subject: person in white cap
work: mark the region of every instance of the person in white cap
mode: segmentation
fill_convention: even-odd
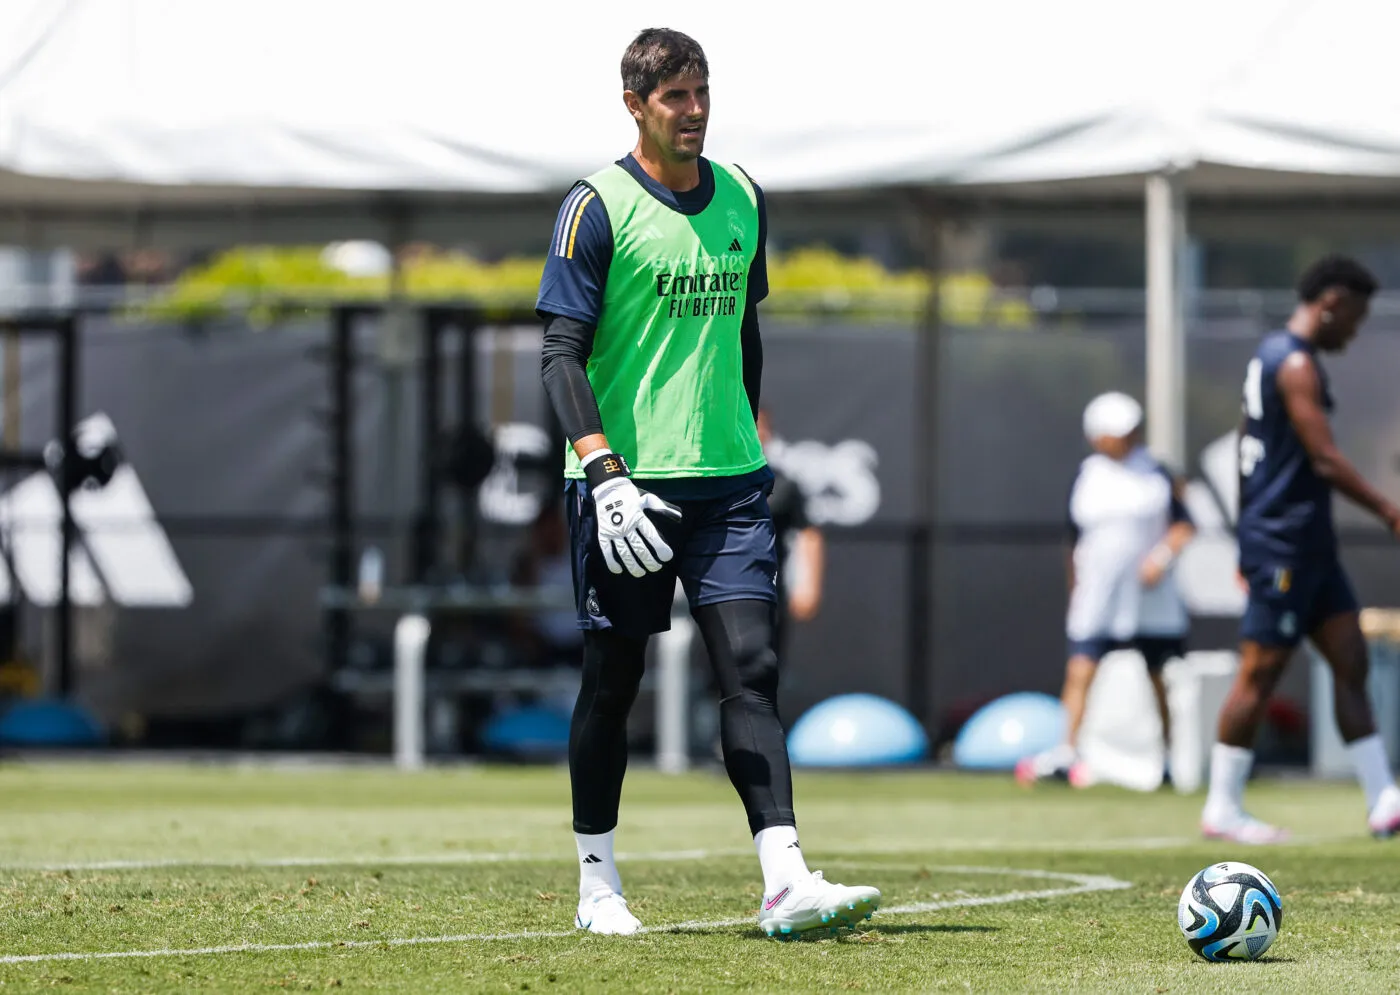
[[[1132,649],[1143,655],[1157,699],[1164,737],[1169,736],[1169,717],[1161,671],[1166,661],[1184,654],[1189,620],[1172,575],[1172,566],[1195,532],[1183,500],[1184,484],[1152,457],[1142,442],[1143,411],[1138,402],[1124,393],[1112,392],[1095,397],[1084,410],[1083,431],[1094,452],[1083,461],[1070,491],[1068,515],[1072,549],[1069,561],[1069,603],[1066,621],[1068,659],[1061,697],[1068,727],[1063,744],[1018,762],[1015,776],[1024,785],[1048,778],[1066,778],[1076,787],[1093,781],[1089,768],[1078,760],[1078,738],[1087,696],[1101,658],[1113,650]]]

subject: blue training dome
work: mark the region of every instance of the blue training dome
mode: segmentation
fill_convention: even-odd
[[[922,726],[909,712],[893,702],[871,694],[848,694],[827,699],[807,711],[792,728],[788,742],[790,760],[796,766],[818,766],[827,767],[892,765],[917,762],[927,755],[929,743]]]
[[[77,746],[95,746],[104,743],[105,735],[101,726],[93,716],[82,707],[69,702],[54,700],[19,701],[0,714],[0,744],[15,746],[50,747]]]
[[[488,721],[481,738],[484,746],[494,752],[538,759],[566,757],[568,749],[570,717],[554,709],[538,705],[528,705],[501,710]]]
[[[1019,692],[998,698],[977,711],[960,730],[954,742],[953,759],[957,766],[978,769],[1012,769],[1020,759],[1060,744],[1065,734],[1065,713],[1059,699],[1043,693]]]

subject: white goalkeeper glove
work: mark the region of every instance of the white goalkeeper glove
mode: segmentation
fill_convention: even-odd
[[[682,510],[651,493],[641,490],[628,478],[630,473],[623,458],[611,452],[589,459],[584,468],[589,481],[598,521],[598,540],[609,570],[620,575],[624,569],[634,577],[641,578],[648,572],[656,572],[675,555],[645,513],[656,512],[678,522]]]

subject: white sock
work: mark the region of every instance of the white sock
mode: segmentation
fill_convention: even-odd
[[[621,882],[614,858],[614,830],[601,834],[574,833],[580,862],[580,898],[585,899],[597,894],[621,893]]]
[[[1374,809],[1383,791],[1394,783],[1384,743],[1378,733],[1354,741],[1347,745],[1357,772],[1357,776],[1367,799],[1368,812]]]
[[[1228,822],[1239,818],[1243,813],[1243,791],[1252,765],[1254,751],[1216,742],[1211,752],[1209,789],[1205,809],[1205,817],[1212,822]]]
[[[774,895],[784,887],[809,874],[799,843],[796,828],[791,826],[777,826],[758,831],[754,838],[764,878],[765,895]]]

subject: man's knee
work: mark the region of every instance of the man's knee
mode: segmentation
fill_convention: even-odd
[[[750,691],[769,698],[776,692],[778,680],[778,659],[774,642],[774,620],[773,605],[755,599],[704,606],[697,610],[696,615],[712,656],[722,666],[732,666],[733,672],[728,681],[721,675],[722,691],[730,698],[740,691]]]
[[[759,602],[752,611],[743,611],[741,624],[725,627],[729,656],[734,662],[740,684],[744,689],[765,692],[776,686],[778,675],[778,661],[774,644],[774,630],[770,613],[762,609],[766,607]]]
[[[771,646],[761,645],[750,648],[742,654],[736,654],[736,659],[740,685],[746,690],[755,692],[771,698],[775,692],[778,682],[778,666],[777,655]]]
[[[1291,647],[1247,644],[1243,656],[1237,686],[1264,699],[1271,695],[1281,678],[1293,651]]]
[[[1364,691],[1369,677],[1369,650],[1358,626],[1353,639],[1350,635],[1327,647],[1322,653],[1328,661],[1337,685]]]
[[[1330,666],[1337,686],[1364,691],[1369,673],[1369,650],[1356,613],[1348,612],[1335,615],[1325,620],[1311,635],[1312,642]]]

